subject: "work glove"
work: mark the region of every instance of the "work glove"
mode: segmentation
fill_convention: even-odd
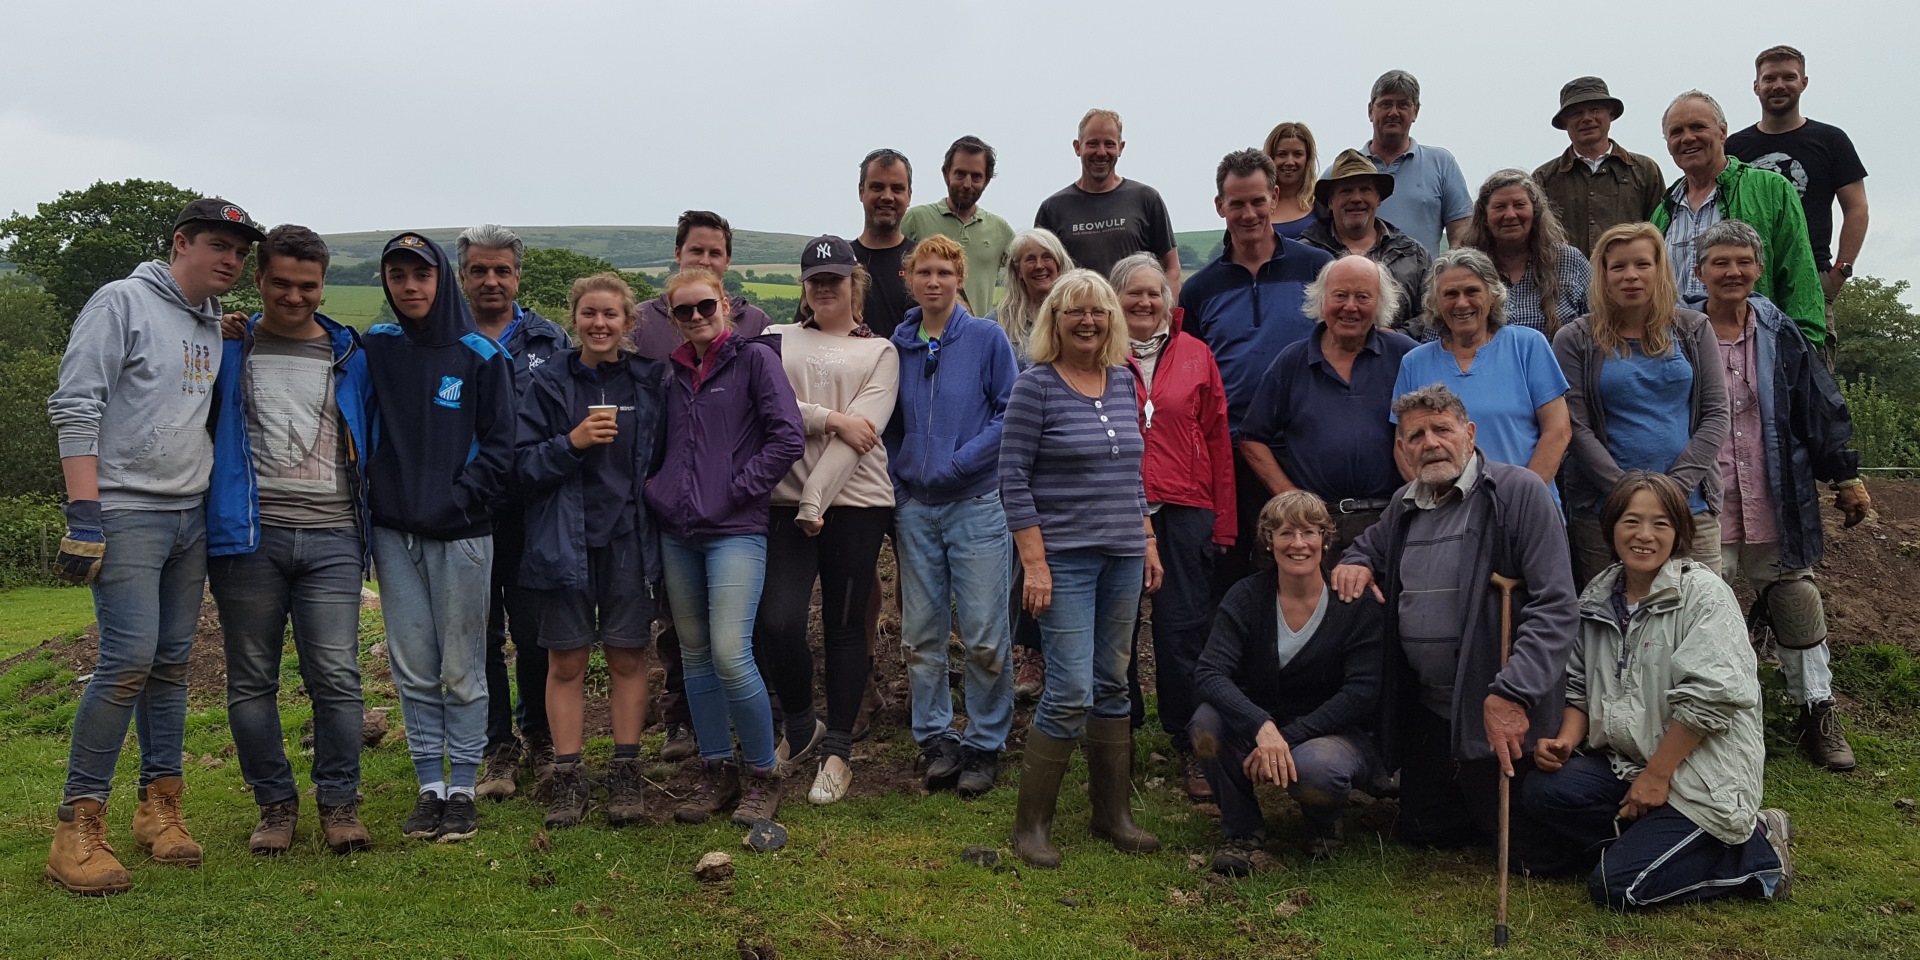
[[[1840,488],[1835,491],[1834,506],[1844,514],[1844,527],[1851,528],[1864,520],[1871,506],[1870,496],[1864,484],[1857,482]]]
[[[56,560],[56,573],[64,581],[80,585],[91,584],[96,578],[102,564],[105,546],[100,503],[96,500],[71,501],[63,508],[68,521],[67,531],[61,542]]]

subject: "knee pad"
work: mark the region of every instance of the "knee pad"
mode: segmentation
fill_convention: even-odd
[[[1750,620],[1756,635],[1769,630],[1778,647],[1791,650],[1803,650],[1816,647],[1825,642],[1828,634],[1822,597],[1811,579],[1796,578],[1776,581],[1765,588],[1756,600]]]

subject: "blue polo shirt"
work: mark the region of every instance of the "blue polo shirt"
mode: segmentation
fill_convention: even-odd
[[[1302,310],[1305,288],[1333,258],[1327,252],[1280,236],[1272,256],[1256,274],[1232,261],[1230,241],[1220,256],[1183,283],[1178,304],[1183,311],[1183,329],[1207,345],[1215,357],[1227,395],[1229,429],[1235,439],[1240,438],[1242,421],[1268,368],[1282,349],[1307,337],[1316,325]]]
[[[1457,359],[1439,340],[1422,344],[1403,358],[1394,390],[1395,397],[1432,384],[1444,384],[1461,399],[1476,430],[1476,445],[1493,461],[1524,467],[1528,466],[1541,435],[1536,409],[1565,395],[1570,387],[1544,333],[1508,322],[1496,330],[1492,338],[1478,349],[1469,370],[1463,372]]]
[[[1387,165],[1373,152],[1370,140],[1363,150],[1379,171],[1394,176],[1393,195],[1381,203],[1377,215],[1420,242],[1432,256],[1441,253],[1445,223],[1470,217],[1473,209],[1473,197],[1454,156],[1445,148],[1418,144],[1410,139],[1408,151]]]
[[[1352,382],[1344,381],[1326,359],[1319,344],[1328,327],[1316,322],[1310,336],[1283,349],[1262,379],[1242,428],[1242,439],[1267,443],[1291,481],[1334,505],[1343,499],[1385,499],[1403,484],[1393,457],[1394,426],[1390,410],[1402,358],[1418,344],[1398,331],[1375,329],[1352,365]]]

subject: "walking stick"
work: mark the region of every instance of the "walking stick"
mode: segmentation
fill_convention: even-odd
[[[1498,899],[1493,945],[1497,948],[1504,948],[1507,944],[1509,932],[1507,924],[1509,880],[1510,778],[1502,774],[1498,784],[1498,834],[1497,845]],[[1493,572],[1490,578],[1491,584],[1501,592],[1502,600],[1500,663],[1503,670],[1510,656],[1512,643],[1512,602],[1514,589],[1524,585],[1524,581]]]

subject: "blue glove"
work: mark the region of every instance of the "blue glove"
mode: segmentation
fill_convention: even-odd
[[[61,542],[56,562],[56,573],[62,580],[79,585],[91,584],[97,578],[102,562],[105,546],[100,504],[97,500],[69,501],[64,511],[68,521],[68,529]]]

